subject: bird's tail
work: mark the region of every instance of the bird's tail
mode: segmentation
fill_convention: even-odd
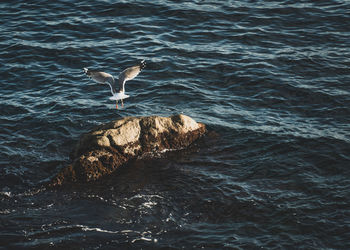
[[[85,74],[88,76],[90,75],[89,69],[87,68],[83,68]]]
[[[139,65],[140,65],[140,68],[141,70],[145,68],[146,67],[146,63],[145,60],[142,60]]]

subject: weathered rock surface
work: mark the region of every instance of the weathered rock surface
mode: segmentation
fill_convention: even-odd
[[[204,124],[195,122],[192,118],[181,114],[168,117],[151,116],[147,117],[129,117],[114,121],[97,127],[90,132],[82,136],[73,154],[74,160],[72,164],[62,169],[50,182],[48,186],[58,186],[70,182],[88,182],[96,180],[113,172],[132,158],[154,151],[161,151],[167,149],[180,149],[188,146],[195,141],[205,133],[206,129]]]

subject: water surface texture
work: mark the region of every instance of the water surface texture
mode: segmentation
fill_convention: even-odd
[[[262,248],[349,249],[350,245],[350,27],[350,1],[208,1],[63,1],[29,1],[1,1],[0,6],[0,216],[0,249],[56,249],[121,249],[194,248],[217,249],[229,248],[242,249]],[[95,184],[48,190],[39,187],[70,162],[69,155],[81,134],[100,124],[125,116],[158,115],[168,116],[182,112],[207,125],[218,134],[206,137],[188,150],[158,155],[155,159],[136,159],[117,173]],[[137,78],[126,83],[126,91],[131,97],[125,100],[125,109],[115,110],[115,103],[109,100],[109,86],[96,84],[83,75],[82,67],[100,69],[116,76],[126,67],[131,66],[142,59],[146,59],[147,67]]]

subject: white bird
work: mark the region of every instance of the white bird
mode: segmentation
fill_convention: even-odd
[[[86,75],[93,80],[98,83],[107,84],[110,86],[111,94],[112,92],[112,97],[110,97],[110,100],[116,100],[116,109],[118,109],[118,100],[121,100],[122,106],[123,107],[124,106],[123,101],[123,99],[125,99],[129,97],[129,96],[125,94],[125,85],[126,81],[134,79],[141,71],[146,65],[145,60],[142,60],[139,64],[128,68],[123,71],[119,74],[118,85],[119,88],[118,91],[116,90],[115,81],[114,77],[110,74],[108,73],[90,70],[87,68],[83,69]]]

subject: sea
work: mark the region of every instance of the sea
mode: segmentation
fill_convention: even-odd
[[[181,0],[123,1],[101,0],[83,1],[1,0],[0,6],[0,249],[350,249],[350,2],[342,0],[299,1],[253,0]],[[53,189],[44,188],[47,182],[72,161],[69,157],[81,135],[104,123],[128,116],[169,115],[183,114],[207,125],[208,134],[187,149],[160,153],[131,160],[114,174],[94,183],[71,185]],[[124,101],[124,107],[116,109],[108,86],[94,82],[84,75],[83,67],[108,72],[116,78],[126,68],[137,64],[144,59],[148,65],[136,78],[126,83],[126,94],[131,96]]]

